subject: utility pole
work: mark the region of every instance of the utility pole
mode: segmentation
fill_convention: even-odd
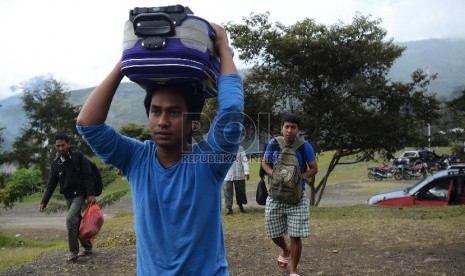
[[[431,150],[431,126],[428,122],[428,150],[432,151]],[[430,74],[429,63],[427,66],[427,71],[428,81],[430,77]],[[428,82],[427,90],[428,96],[430,93],[430,86]]]
[[[431,126],[428,122],[428,150],[431,150]]]

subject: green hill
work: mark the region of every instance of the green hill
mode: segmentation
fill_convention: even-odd
[[[455,96],[457,90],[465,88],[465,40],[443,39],[431,39],[425,40],[400,43],[397,45],[407,47],[402,56],[394,63],[389,75],[392,80],[401,81],[406,81],[410,80],[410,75],[415,69],[419,68],[431,74],[437,73],[437,79],[432,82],[429,88],[431,92],[435,93],[441,98],[448,98]]]
[[[143,104],[145,93],[145,91],[137,85],[131,82],[122,82],[120,85],[114,98],[108,115],[108,119],[107,123],[117,128],[131,122],[141,124],[147,124],[147,118]],[[95,87],[72,91],[70,93],[70,102],[76,105],[82,105]]]
[[[143,100],[145,95],[145,91],[135,84],[131,82],[123,82],[119,86],[108,115],[107,123],[116,128],[131,122],[145,125],[147,122],[147,118],[143,104]],[[22,106],[21,95],[17,95],[1,100],[0,101],[0,127],[6,128],[2,131],[5,142],[0,145],[0,152],[9,151],[16,137],[19,135],[21,128],[25,126],[26,120]],[[90,88],[70,91],[69,101],[76,105],[82,105],[95,87]]]
[[[430,39],[426,40],[397,43],[407,48],[403,54],[394,64],[389,74],[389,78],[394,81],[409,81],[411,73],[418,68],[428,71],[432,74],[437,73],[439,77],[430,84],[430,91],[437,94],[439,98],[446,99],[458,96],[458,91],[462,91],[465,87],[465,39],[460,40],[446,39]],[[137,84],[126,82],[120,85],[111,106],[107,122],[117,128],[130,122],[146,124],[147,119],[143,105],[143,100],[145,93]],[[0,148],[0,152],[9,150],[14,140],[18,135],[20,130],[26,122],[22,108],[21,96],[17,95],[0,100],[0,127],[4,127],[3,134],[5,141]],[[70,100],[72,104],[82,105],[94,87],[85,89],[70,91]],[[247,70],[243,70],[240,74],[244,74]]]

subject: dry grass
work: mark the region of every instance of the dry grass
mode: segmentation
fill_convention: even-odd
[[[461,275],[465,268],[463,261],[465,254],[465,208],[461,206],[434,208],[392,208],[360,206],[348,207],[320,207],[311,209],[311,237],[303,240],[303,251],[299,266],[301,275]],[[76,264],[71,266],[63,262],[57,262],[57,258],[61,258],[65,251],[45,254],[23,267],[7,271],[0,275],[23,275],[25,271],[34,275],[105,275],[109,271],[108,262],[118,261],[119,270],[111,270],[112,275],[135,275],[135,262],[132,217],[131,213],[123,213],[109,220],[95,241],[96,253],[93,257],[81,260]],[[278,271],[275,265],[275,259],[280,252],[272,242],[265,238],[263,229],[264,221],[263,207],[248,208],[246,214],[237,213],[223,217],[227,254],[231,275],[287,275]]]

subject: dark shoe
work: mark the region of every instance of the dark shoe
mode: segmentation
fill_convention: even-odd
[[[228,215],[233,214],[233,210],[230,208],[228,208],[226,214]]]
[[[247,213],[241,204],[239,207],[240,212],[243,213]]]
[[[94,252],[91,250],[85,250],[81,252],[77,255],[80,257],[82,257],[87,256],[92,254]]]
[[[79,255],[78,257],[78,254],[74,253],[70,253],[68,256],[68,257],[66,261],[69,262],[73,262],[78,259]]]

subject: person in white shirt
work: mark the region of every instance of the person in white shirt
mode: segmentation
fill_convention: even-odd
[[[225,204],[226,210],[226,214],[232,214],[233,212],[232,207],[233,203],[234,189],[236,194],[236,202],[239,207],[240,212],[244,213],[246,212],[243,205],[247,204],[247,199],[245,185],[250,176],[249,169],[248,159],[242,146],[239,146],[238,152],[236,156],[236,159],[231,166],[225,178],[224,186],[223,187]]]

